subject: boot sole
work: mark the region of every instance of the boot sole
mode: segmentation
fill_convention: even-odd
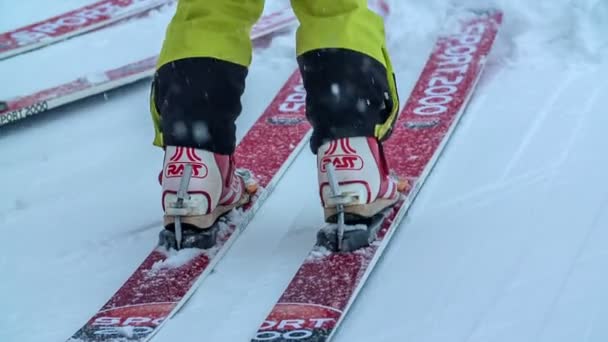
[[[347,223],[351,219],[355,220],[357,218],[371,218],[379,213],[385,209],[397,203],[399,199],[399,196],[397,196],[393,199],[379,199],[371,203],[367,204],[361,204],[346,206],[344,207],[344,211],[346,218]],[[324,208],[324,213],[326,222],[337,222],[337,208]]]
[[[182,224],[188,224],[198,229],[205,230],[211,228],[216,222],[218,218],[235,208],[240,207],[248,203],[250,198],[250,194],[244,194],[239,201],[233,204],[226,206],[217,206],[211,213],[206,215],[186,216],[182,216],[181,219]],[[170,216],[164,215],[164,226],[166,227],[175,223],[175,216]]]

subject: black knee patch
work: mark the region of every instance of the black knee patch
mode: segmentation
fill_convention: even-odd
[[[320,49],[307,52],[297,58],[307,94],[306,107],[307,117],[314,129],[311,141],[311,148],[315,154],[317,149],[325,142],[339,138],[362,136],[374,136],[376,125],[386,122],[392,107],[386,69],[383,64],[371,57],[362,53],[345,49]]]
[[[154,103],[161,117],[161,127],[165,145],[172,145],[199,148],[222,154],[230,154],[234,152],[236,142],[235,131],[236,133],[235,121],[242,110],[241,97],[244,91],[245,81],[248,71],[244,66],[213,58],[203,57],[197,57],[177,60],[166,64],[159,68],[155,75],[153,89]]]

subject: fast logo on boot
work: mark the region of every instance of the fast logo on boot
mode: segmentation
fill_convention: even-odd
[[[171,158],[165,169],[165,178],[175,178],[183,176],[185,167],[188,163],[192,168],[192,178],[205,178],[208,174],[208,169],[206,165],[202,163],[202,159],[198,156],[193,148],[177,147],[175,153]]]
[[[342,138],[331,142],[321,161],[321,165],[320,169],[322,173],[327,171],[327,165],[331,163],[337,171],[344,170],[361,170],[364,165],[363,159],[358,155],[356,150],[352,147],[347,139]]]
[[[192,178],[205,178],[208,173],[208,168],[203,164],[191,163],[179,162],[177,163],[169,163],[166,168],[165,176],[168,178],[182,177],[186,164],[190,164],[192,168]]]

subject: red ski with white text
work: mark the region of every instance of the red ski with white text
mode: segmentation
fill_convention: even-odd
[[[253,195],[251,201],[243,207],[232,211],[218,223],[217,241],[214,247],[209,249],[188,248],[179,250],[156,247],[118,291],[111,298],[89,321],[68,340],[81,342],[92,341],[148,341],[162,326],[184,304],[223,256],[252,219],[257,210],[270,194],[283,174],[308,141],[310,127],[305,117],[305,93],[300,74],[297,70],[289,79],[263,114],[255,123],[238,145],[234,156],[239,168],[248,170],[256,180],[257,190]],[[260,148],[260,142],[264,140],[264,148]]]
[[[467,104],[473,93],[502,22],[502,12],[497,9],[468,11],[455,17],[458,23],[439,36],[435,46],[413,90],[398,119],[391,137],[384,146],[387,159],[395,174],[408,183],[398,204],[383,213],[377,224],[378,228],[371,243],[352,252],[342,252],[329,249],[319,241],[312,249],[287,287],[253,338],[253,342],[266,341],[279,342],[283,341],[324,342],[331,340],[369,276],[442,152],[465,110]],[[328,225],[322,229],[334,230],[336,225]]]

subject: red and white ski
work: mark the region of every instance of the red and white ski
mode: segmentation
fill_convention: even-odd
[[[138,81],[152,76],[155,70],[157,55],[116,68],[84,76],[73,81],[28,95],[0,102],[0,126],[35,115],[60,106],[66,104]],[[296,20],[293,10],[289,7],[262,17],[254,27],[251,34],[254,44],[260,42],[260,38],[267,37],[277,33],[293,24]]]
[[[125,283],[112,297],[69,341],[147,341],[160,329],[164,322],[179,310],[234,242],[239,234],[245,229],[257,210],[267,198],[283,174],[308,141],[310,127],[305,117],[305,94],[300,73],[295,71],[263,114],[255,123],[238,145],[235,154],[235,159],[238,167],[250,170],[258,182],[258,189],[251,202],[245,207],[230,214],[228,221],[221,224],[217,245],[208,250],[194,249],[173,250],[169,252],[160,246],[154,249]],[[260,143],[263,139],[265,148],[260,148]]]
[[[384,146],[390,165],[401,178],[408,181],[409,186],[398,205],[386,213],[376,239],[370,246],[350,253],[335,253],[317,245],[313,248],[272,310],[260,327],[252,341],[290,341],[325,342],[330,340],[348,311],[415,198],[453,132],[475,88],[502,21],[502,13],[497,10],[472,11],[460,20],[458,25],[440,36],[430,57],[416,85],[397,122],[392,136]]]
[[[164,6],[172,4],[175,0],[102,0],[87,6],[82,7],[42,21],[4,33],[0,33],[0,60],[56,43],[69,38],[73,37],[121,22],[128,19],[147,16],[151,12]]]

